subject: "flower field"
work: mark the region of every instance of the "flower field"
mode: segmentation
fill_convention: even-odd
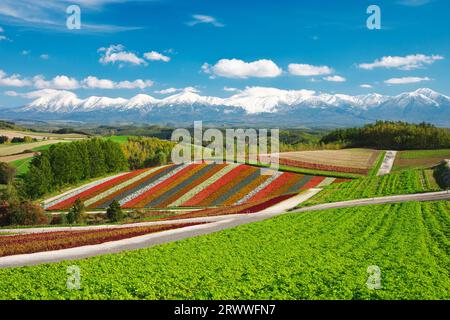
[[[81,199],[88,209],[105,209],[116,199],[123,208],[159,208],[182,207],[215,207],[239,205],[271,199],[287,194],[293,194],[309,188],[331,184],[336,180],[332,178],[284,172],[275,172],[271,175],[262,175],[259,168],[242,164],[226,163],[222,164],[210,163],[189,163],[180,165],[169,165],[138,170],[97,181],[53,199],[43,206],[48,210],[68,210],[77,199]]]
[[[141,227],[127,227],[121,228],[78,231],[48,232],[33,234],[2,236],[0,244],[0,257],[5,256],[63,249],[95,244],[135,237],[151,233],[185,227],[200,224],[198,223],[186,223],[184,224],[175,224]]]

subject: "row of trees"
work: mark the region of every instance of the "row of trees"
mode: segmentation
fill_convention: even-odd
[[[1,137],[0,135],[0,144],[15,143],[29,143],[37,141],[38,140],[29,136],[19,137],[15,137],[11,138],[7,136],[2,135]]]
[[[128,168],[127,160],[119,144],[108,140],[95,138],[93,139],[83,140],[70,143],[63,143],[52,145],[49,149],[33,159],[30,165],[28,173],[25,174],[22,188],[25,194],[28,198],[35,199],[47,193],[58,189],[65,185],[72,184],[91,178],[97,177],[111,173],[122,171]]]
[[[431,124],[426,123],[414,124],[404,122],[378,121],[376,123],[366,125],[361,128],[337,129],[324,136],[320,141],[325,144],[332,143],[342,143],[352,147],[369,147],[383,149],[429,149],[450,148],[450,130],[443,128],[438,128]]]

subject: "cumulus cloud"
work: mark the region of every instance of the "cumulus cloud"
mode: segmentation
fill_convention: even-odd
[[[282,74],[282,69],[277,66],[272,60],[264,59],[259,60],[252,62],[247,62],[237,59],[220,59],[216,64],[212,66],[206,63],[202,67],[203,72],[210,74],[213,76],[217,76],[229,78],[247,78],[251,77],[264,78],[271,78],[276,77]]]
[[[120,44],[116,45],[112,45],[108,47],[103,47],[98,49],[101,55],[99,62],[103,64],[113,64],[118,63],[121,67],[123,64],[140,65],[147,65],[147,62],[143,59],[139,57],[134,53],[125,50],[124,46]]]
[[[223,89],[224,91],[229,92],[237,92],[241,90],[238,89],[233,87],[229,87],[225,86]]]
[[[338,75],[333,75],[335,76],[329,76],[322,78],[326,81],[333,82],[345,82],[346,80],[346,78]]]
[[[29,80],[22,77],[18,74],[13,74],[8,76],[3,70],[0,70],[0,86],[21,87],[23,87],[31,85],[31,83]]]
[[[44,60],[48,60],[50,58],[48,54],[42,54],[41,53],[40,58]]]
[[[378,59],[371,63],[365,63],[359,64],[359,68],[367,70],[372,70],[376,68],[386,68],[388,69],[393,68],[403,70],[411,70],[421,68],[426,65],[430,65],[436,61],[444,59],[444,57],[439,55],[435,55],[413,54],[415,55],[399,56],[385,56],[380,59]]]
[[[20,95],[18,92],[14,91],[6,91],[5,90],[4,95],[14,97],[16,97]]]
[[[373,88],[373,86],[369,84],[361,84],[360,87],[363,88]]]
[[[293,75],[300,76],[315,76],[332,74],[334,71],[333,69],[327,66],[317,66],[306,64],[289,64],[288,67],[289,73]]]
[[[87,76],[82,82],[83,88],[94,89],[140,89],[142,90],[148,87],[150,87],[155,83],[150,80],[145,80],[139,79],[132,81],[123,81],[117,82],[107,79],[99,79],[94,76]]]
[[[44,76],[40,75],[36,75],[38,76],[33,77],[33,81],[34,85],[37,89],[50,89],[48,88],[57,89],[64,89],[66,90],[77,89],[81,86],[80,85],[79,81],[74,78],[69,77],[64,75],[59,75],[50,80],[46,80]]]
[[[151,52],[144,53],[144,57],[148,60],[153,61],[159,61],[168,62],[172,59],[171,58],[155,51],[151,51]]]
[[[210,24],[216,27],[224,27],[224,24],[220,23],[216,18],[211,16],[198,14],[196,14],[192,16],[193,20],[187,23],[190,26],[194,26],[200,24]]]
[[[385,81],[383,81],[387,84],[396,84],[394,85],[401,84],[410,84],[422,82],[426,81],[430,81],[432,80],[428,77],[404,77],[400,78],[392,78]]]

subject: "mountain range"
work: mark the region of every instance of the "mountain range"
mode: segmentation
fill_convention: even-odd
[[[318,93],[311,90],[285,90],[261,87],[249,87],[226,98],[199,95],[194,89],[188,89],[162,99],[158,99],[146,94],[139,94],[129,99],[91,96],[84,99],[79,98],[74,92],[48,89],[32,92],[33,101],[23,107],[0,110],[0,117],[9,119],[60,120],[71,120],[100,123],[113,123],[124,122],[178,125],[192,124],[195,120],[203,120],[206,124],[235,125],[321,126],[343,126],[364,124],[376,120],[399,120],[411,122],[430,122],[440,126],[450,127],[450,97],[426,88],[393,96],[389,96],[373,93],[365,95],[355,95]]]

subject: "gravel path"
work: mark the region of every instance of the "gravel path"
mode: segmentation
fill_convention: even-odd
[[[389,150],[391,151],[386,151],[382,164],[378,171],[377,176],[381,176],[387,174],[389,174],[393,166],[397,152],[398,151],[393,151]]]

